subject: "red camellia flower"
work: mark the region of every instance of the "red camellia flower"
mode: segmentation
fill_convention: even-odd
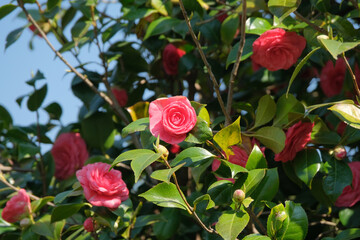
[[[288,69],[294,64],[300,56],[306,45],[306,41],[304,37],[298,35],[294,32],[287,32],[282,29],[278,28],[276,29],[269,30],[262,34],[259,38],[254,41],[253,46],[253,54],[251,57],[252,61],[266,68],[271,71],[275,71],[281,69]]]
[[[10,223],[13,223],[19,221],[23,218],[27,216],[31,213],[31,208],[30,199],[28,195],[24,189],[19,189],[18,194],[14,196],[7,202],[5,207],[2,212],[2,218],[6,221]]]
[[[353,162],[349,163],[349,166],[352,172],[353,177],[352,184],[344,188],[342,193],[337,199],[335,203],[336,207],[351,207],[355,205],[356,203],[360,201],[360,162],[356,161],[358,162]]]
[[[168,44],[164,49],[162,56],[162,61],[165,72],[169,75],[176,75],[178,72],[178,63],[181,57],[187,53],[183,50],[178,48],[174,45],[172,44]]]
[[[117,101],[121,107],[125,107],[127,103],[128,99],[128,97],[127,92],[123,89],[121,89],[117,87],[112,87],[111,90],[117,100]]]
[[[75,133],[69,132],[71,133],[62,133],[56,140],[51,151],[55,164],[55,177],[60,180],[63,180],[68,178],[75,174],[76,170],[80,169],[88,158],[88,154],[85,141],[81,137],[79,133]]]
[[[275,155],[275,161],[287,162],[293,160],[298,152],[302,150],[311,139],[311,133],[314,126],[314,123],[306,122],[302,123],[301,121],[290,127],[286,133],[286,137],[285,146],[283,150],[279,153]]]
[[[115,209],[124,201],[128,199],[129,191],[125,183],[122,179],[122,174],[120,171],[113,169],[109,170],[111,166],[109,164],[98,162],[99,163],[90,164],[85,166],[80,170],[76,171],[76,176],[83,188],[85,197],[92,205],[97,206],[103,206],[111,209]]]
[[[173,154],[176,154],[180,152],[181,148],[178,144],[172,144],[170,148],[170,152]]]
[[[186,97],[182,96],[174,96],[176,97],[165,98],[161,98],[154,101],[150,103],[149,110],[150,131],[155,137],[159,136],[161,140],[171,144],[176,144],[182,142],[186,138],[186,134],[192,130],[196,124],[197,118],[196,113],[190,102]]]
[[[94,228],[93,219],[90,217],[86,219],[83,224],[84,228],[87,232],[93,232],[94,230]]]
[[[37,34],[38,36],[42,38],[42,36],[34,25],[30,25],[29,28],[32,32]]]
[[[345,60],[339,57],[335,63],[335,67],[331,60],[328,61],[322,69],[320,77],[320,86],[322,90],[327,97],[332,97],[341,93],[341,91],[343,87],[343,85],[347,70]],[[356,63],[355,66],[355,75],[359,86],[360,80],[360,72],[359,68]]]

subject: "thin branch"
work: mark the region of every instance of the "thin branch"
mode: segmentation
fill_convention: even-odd
[[[1,164],[0,165],[0,171],[9,172],[15,171],[18,172],[34,172],[34,170],[30,169],[26,169],[15,167],[5,166]]]
[[[229,9],[221,11],[212,17],[210,18],[196,23],[197,26],[207,23],[211,22],[212,21],[225,14],[227,14],[227,12],[231,12],[234,10],[232,9]]]
[[[315,29],[315,30],[319,32],[327,35],[328,33],[328,31],[322,28],[321,28],[315,24],[311,22],[311,21],[300,14],[299,12],[295,11],[294,13],[296,17],[300,19],[302,21],[306,23],[311,27]]]
[[[356,77],[351,68],[351,66],[350,66],[344,53],[342,53],[342,57],[346,64],[348,70],[353,81],[353,83],[356,93],[358,96],[359,98],[360,96],[360,92],[357,82]]]
[[[230,78],[229,85],[227,103],[226,110],[228,115],[230,116],[232,105],[233,91],[236,75],[237,77],[239,67],[241,60],[241,58],[245,43],[245,37],[246,35],[245,31],[246,25],[245,27],[246,21],[246,4],[247,4],[246,0],[242,0],[242,7],[241,28],[241,33],[240,31],[241,37],[237,54],[236,61],[233,67]],[[227,120],[225,122],[225,126],[230,125],[228,124],[232,123]]]
[[[223,113],[228,121],[230,122],[231,120],[230,116],[227,114],[224,103],[221,97],[218,83],[211,69],[211,67],[207,60],[205,55],[202,49],[202,47],[193,30],[188,16],[184,6],[182,0],[179,0],[180,7],[182,11],[185,21],[187,25],[192,38],[195,43],[197,47],[201,57],[209,73],[211,79],[213,83],[214,87],[217,97],[219,103]]]
[[[256,215],[255,215],[251,209],[248,208],[246,209],[251,218],[257,225],[260,229],[260,233],[265,235],[267,234],[267,230],[266,229]]]

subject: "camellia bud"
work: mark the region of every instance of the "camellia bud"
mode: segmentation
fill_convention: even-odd
[[[86,219],[83,224],[84,228],[87,232],[93,232],[94,230],[94,223],[92,218],[90,217]]]
[[[244,191],[243,191],[240,189],[239,189],[235,191],[233,195],[233,199],[235,203],[236,202],[240,203],[245,199],[245,195]]]
[[[169,152],[166,147],[160,144],[157,148],[157,151],[163,155],[165,159],[166,158],[167,158],[169,154]]]
[[[31,225],[31,222],[29,218],[23,218],[20,222],[20,226],[23,228],[27,227]]]
[[[340,146],[336,146],[334,150],[334,155],[337,160],[341,160],[345,158],[347,154],[346,151],[346,150],[343,146],[339,145]]]

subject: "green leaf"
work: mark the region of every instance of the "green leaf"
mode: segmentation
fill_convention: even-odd
[[[149,118],[141,118],[137,120],[133,122],[132,122],[125,127],[122,131],[122,136],[123,138],[132,133],[138,132],[140,131],[144,131],[149,125]]]
[[[343,209],[339,211],[339,217],[341,224],[347,227],[347,228],[360,226],[360,218],[358,217],[360,213],[360,208],[359,206],[355,206],[357,207],[347,208]]]
[[[18,28],[14,30],[7,35],[6,40],[5,50],[15,42],[16,42],[21,35],[24,29],[24,27],[20,27],[22,28]]]
[[[54,199],[54,197],[50,196],[46,196],[48,197],[41,198],[37,200],[33,200],[31,203],[31,208],[33,213],[36,213],[38,211],[49,202],[53,201]]]
[[[350,228],[352,229],[348,229],[344,230],[337,235],[335,239],[336,240],[344,240],[359,239],[360,237],[360,228]]]
[[[268,217],[267,226],[267,232],[268,236],[272,239],[283,239],[284,236],[289,225],[289,221],[290,221],[289,217],[286,212],[284,207],[283,204],[279,204],[271,209],[271,213]]]
[[[209,194],[204,194],[206,195],[203,195],[195,199],[193,205],[194,203],[194,210],[195,210],[198,204],[203,201],[207,201],[206,210],[207,210],[214,207],[215,205],[215,204],[212,200]]]
[[[274,153],[278,153],[282,151],[285,145],[285,142],[286,136],[283,130],[277,127],[270,126],[261,128],[254,133],[250,134],[249,135],[256,138],[268,148],[270,148]]]
[[[253,49],[252,48],[253,42],[257,39],[253,37],[248,37],[250,38],[246,38],[245,44],[243,50],[241,58],[241,61],[243,61],[250,57],[253,53]],[[227,58],[226,63],[226,69],[228,68],[230,64],[235,63],[237,59],[237,54],[239,46],[239,42],[232,47],[230,52]]]
[[[158,35],[169,31],[174,27],[182,22],[181,21],[181,20],[175,18],[167,17],[163,17],[154,21],[149,25],[145,35],[144,38],[144,40],[152,36]]]
[[[302,68],[306,63],[311,56],[318,50],[321,48],[319,47],[318,47],[314,49],[304,57],[301,61],[296,67],[289,81],[289,84],[287,90],[286,95],[288,98],[288,94],[291,86],[296,77]]]
[[[161,213],[160,215],[164,220],[155,223],[153,229],[154,234],[159,240],[163,240],[170,239],[177,231],[179,229],[180,223],[181,218],[179,217],[181,214],[179,210],[175,208],[164,208]]]
[[[277,168],[267,169],[265,176],[261,181],[254,191],[253,191],[251,195],[254,199],[254,205],[255,207],[261,205],[259,204],[263,205],[263,201],[270,201],[275,197],[278,192],[279,188],[279,176],[277,170]]]
[[[271,29],[272,28],[272,24],[270,20],[271,19],[267,19],[256,17],[251,17],[246,20],[246,33],[249,34],[255,34],[260,35],[265,32]]]
[[[248,158],[246,165],[246,169],[251,170],[261,168],[267,168],[267,162],[262,152],[259,147],[255,144]]]
[[[91,22],[89,21],[83,21],[85,20],[81,18],[75,23],[71,30],[72,37],[75,42],[77,42],[86,34],[88,30],[91,25]]]
[[[136,221],[134,227],[134,228],[138,228],[153,224],[154,223],[165,220],[161,214],[152,214],[150,215],[143,215],[136,217]]]
[[[311,190],[311,184],[313,179],[316,174],[320,169],[321,165],[321,159],[318,153],[315,149],[306,149],[296,154],[295,158],[292,162],[294,170],[298,178],[301,179]]]
[[[0,120],[3,124],[3,128],[8,129],[12,126],[13,122],[12,118],[9,112],[8,112],[6,108],[1,105],[0,106]]]
[[[244,211],[237,211],[239,212],[231,211],[226,211],[221,215],[217,222],[215,227],[217,231],[224,240],[235,240],[245,227],[249,221],[249,215]]]
[[[259,183],[261,182],[265,175],[266,171],[265,169],[253,169],[255,170],[249,170],[247,178],[242,188],[246,194],[246,196],[250,196],[255,190]]]
[[[347,163],[343,162],[344,161],[339,161],[333,158],[329,158],[325,165],[328,171],[328,175],[324,180],[324,190],[326,194],[330,197],[334,203],[338,196],[340,196],[344,188],[352,183],[352,173],[350,168]]]
[[[196,147],[191,147],[184,150],[177,155],[174,160],[172,160],[170,165],[173,167],[178,165],[184,163],[186,167],[193,167],[200,164],[201,162],[202,161],[216,156],[214,155],[205,149],[204,148]]]
[[[298,8],[301,2],[301,0],[269,0],[268,5],[270,12],[276,16],[278,19],[279,17],[279,22],[280,22],[288,16]]]
[[[182,209],[187,210],[187,207],[176,187],[173,183],[166,183],[164,182],[157,185],[146,192],[139,195],[140,197],[144,197],[147,200],[154,203],[155,204],[162,207],[173,208],[178,208]]]
[[[39,235],[43,236],[51,240],[58,240],[62,239],[60,238],[61,232],[65,224],[65,220],[60,221],[55,223],[51,223],[50,220],[51,216],[49,215],[45,215],[31,226],[31,231],[36,234]]]
[[[317,39],[318,39],[325,48],[332,56],[335,59],[337,59],[337,56],[349,50],[354,48],[360,44],[360,40],[359,42],[342,42],[334,40],[328,39],[326,39],[318,37]]]
[[[151,0],[151,6],[155,9],[161,14],[165,16],[168,16],[168,12],[167,11],[165,5],[162,0]]]
[[[279,99],[277,103],[276,114],[275,118],[273,122],[273,126],[280,127],[283,125],[288,123],[288,114],[292,112],[303,113],[304,113],[304,106],[291,94],[290,93],[287,97],[284,93]]]
[[[47,84],[46,84],[41,88],[39,89],[34,91],[29,97],[28,101],[27,102],[27,106],[30,111],[37,111],[38,109],[42,104],[46,96],[47,92]]]
[[[271,240],[269,237],[257,234],[251,234],[249,235],[248,235],[241,240]]]
[[[173,173],[180,169],[186,163],[182,163],[173,168],[169,169],[165,169],[159,170],[154,171],[151,175],[151,177],[157,180],[165,182],[170,183],[170,179]]]
[[[231,182],[227,180],[219,180],[221,181],[217,181],[210,185],[207,192],[211,197],[211,198],[215,203],[217,205],[225,204],[229,204],[229,202],[231,202],[233,192],[232,189],[232,182]]]
[[[7,4],[0,7],[0,20],[9,14],[15,9],[16,9],[17,6],[12,4]]]
[[[238,30],[239,24],[239,15],[237,12],[236,14],[232,14],[229,16],[222,22],[220,30],[221,38],[221,39],[225,44],[229,45],[232,43],[237,30]]]
[[[355,128],[360,129],[360,110],[357,106],[353,104],[348,104],[345,103],[341,104],[336,104],[333,106],[329,108],[336,116],[346,123]]]
[[[212,137],[212,131],[210,127],[209,128],[209,123],[200,117],[198,115],[196,124],[195,126],[189,133],[187,137],[184,141],[192,143],[196,143],[199,144],[203,143],[207,140],[210,140]]]
[[[79,211],[82,207],[90,204],[84,203],[77,203],[73,204],[66,204],[58,206],[55,207],[51,215],[51,221],[52,223],[60,220],[65,219],[73,215]]]
[[[304,240],[307,234],[308,228],[308,220],[307,215],[303,208],[302,209],[301,204],[296,204],[290,201],[286,201],[285,203],[286,205],[285,210],[290,220],[290,221],[285,234],[283,240],[291,240],[295,239],[300,240]]]
[[[53,102],[51,103],[43,109],[49,114],[50,119],[52,119],[59,120],[62,114],[62,110],[61,106],[57,103],[55,102]]]
[[[57,6],[60,7],[61,3],[61,0],[48,0],[47,3],[47,9],[48,11],[51,10]]]
[[[143,155],[139,157],[133,159],[131,163],[131,168],[133,169],[135,176],[135,183],[136,183],[141,175],[141,174],[145,168],[157,160],[161,157],[162,153],[153,153],[150,155]]]
[[[272,97],[269,95],[265,95],[259,99],[258,107],[256,113],[255,125],[252,127],[255,128],[261,126],[267,123],[272,120],[275,115],[276,111],[276,104]]]
[[[240,120],[240,116],[237,120],[228,126],[222,129],[214,136],[214,140],[221,148],[226,154],[228,158],[231,155],[233,155],[233,151],[228,147],[230,147],[234,145],[239,144],[242,142],[241,135]]]
[[[62,192],[56,195],[54,199],[54,203],[57,204],[58,204],[64,201],[69,195],[69,194],[73,192],[73,190],[67,190],[69,191]]]
[[[153,155],[154,153],[154,151],[146,149],[136,149],[134,150],[130,150],[122,153],[116,158],[112,164],[111,168],[115,167],[116,165],[116,164],[129,160],[133,160],[137,158],[143,157],[145,155]]]
[[[91,147],[100,149],[107,148],[111,147],[114,140],[114,133],[113,135],[114,127],[111,113],[97,112],[90,116],[84,119],[80,122],[81,126],[81,134],[87,144]]]

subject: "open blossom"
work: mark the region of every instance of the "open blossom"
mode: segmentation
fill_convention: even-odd
[[[253,46],[253,54],[251,58],[253,62],[262,66],[266,68],[271,71],[274,71],[282,69],[288,69],[295,64],[297,60],[300,56],[306,45],[306,41],[304,37],[298,35],[294,32],[287,32],[283,29],[278,28],[264,32],[259,38],[254,41]]]
[[[17,195],[13,196],[6,204],[6,205],[1,214],[3,219],[8,222],[13,223],[19,221],[23,218],[29,215],[31,211],[31,208],[30,199],[28,195],[24,189],[20,189],[17,194]]]
[[[314,126],[314,123],[307,122],[303,122],[299,121],[299,122],[290,127],[286,133],[285,147],[284,148],[281,152],[275,155],[275,161],[287,162],[293,160],[298,152],[302,150],[303,150],[306,145],[311,139],[311,133]]]
[[[88,217],[84,222],[83,224],[84,228],[87,232],[93,232],[94,230],[94,226],[93,219],[90,217]]]
[[[162,61],[165,72],[169,75],[176,75],[178,72],[178,64],[181,57],[187,53],[183,50],[178,48],[174,45],[172,44],[168,44],[164,49],[162,56]]]
[[[71,133],[62,133],[56,140],[51,151],[55,164],[55,177],[60,180],[66,179],[70,177],[75,174],[76,170],[80,169],[88,158],[88,154],[85,141],[81,137],[79,133],[69,132]]]
[[[333,61],[329,60],[322,69],[320,77],[320,86],[322,90],[327,97],[332,97],[341,93],[347,70],[345,61],[341,58],[338,58],[334,66]],[[355,66],[355,75],[359,86],[360,80],[360,72],[359,68],[356,63]]]
[[[126,90],[118,88],[119,87],[112,87],[111,90],[115,97],[118,103],[121,107],[125,107],[127,103],[128,99],[128,95],[126,91]]]
[[[125,183],[122,179],[122,174],[120,171],[113,169],[109,170],[111,165],[105,163],[97,162],[99,163],[90,164],[85,166],[80,170],[77,171],[76,174],[78,180],[83,188],[85,197],[92,205],[97,206],[102,206],[107,207],[111,209],[115,209],[124,201],[128,199],[129,191]]]
[[[342,193],[337,199],[335,203],[336,206],[341,207],[351,207],[355,205],[356,203],[360,201],[360,162],[356,161],[358,162],[352,162],[348,164],[352,172],[353,177],[351,185],[347,186],[344,188]]]
[[[150,103],[149,109],[149,113],[150,131],[155,137],[160,136],[160,139],[168,143],[172,144],[176,144],[182,142],[186,137],[187,133],[191,131],[196,124],[197,118],[195,110],[191,105],[190,101],[186,97],[182,96],[174,96],[176,97],[165,98],[161,98],[154,101]]]

